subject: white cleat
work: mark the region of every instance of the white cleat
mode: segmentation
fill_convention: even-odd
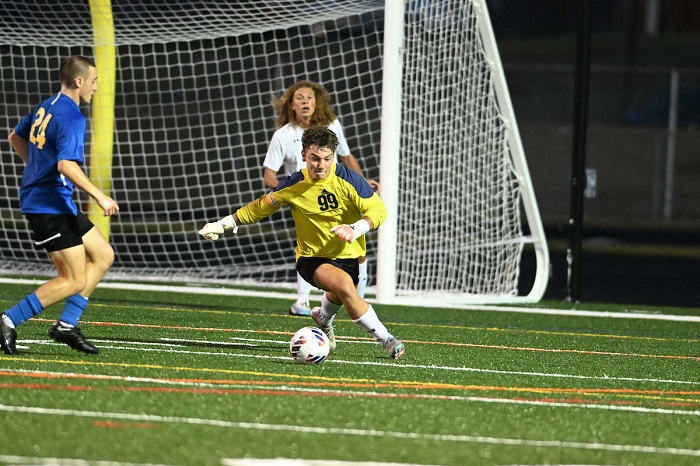
[[[320,307],[316,307],[311,310],[310,315],[317,325],[327,336],[329,340],[330,345],[330,349],[333,350],[336,348],[336,345],[334,329],[332,324],[326,325],[322,324],[319,319]]]
[[[297,300],[291,307],[289,312],[291,315],[304,316],[309,316],[311,312],[310,305],[308,300]]]

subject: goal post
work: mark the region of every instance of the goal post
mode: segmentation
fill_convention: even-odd
[[[469,303],[538,302],[545,292],[549,276],[548,249],[517,125],[487,8],[483,0],[462,1],[411,2],[405,15],[402,1],[387,1],[385,22],[406,20],[406,24],[385,29],[383,91],[381,180],[388,192],[382,196],[394,221],[387,222],[379,231],[377,300],[384,303],[435,305]],[[518,294],[523,247],[528,244],[534,248],[536,262],[533,282],[527,292]],[[524,222],[530,234],[522,233]]]
[[[94,36],[94,58],[98,73],[99,92],[95,94],[92,106],[91,122],[93,127],[89,172],[91,181],[106,195],[111,196],[114,134],[114,113],[116,78],[116,48],[114,42],[114,27],[110,0],[90,0],[89,4],[91,13]],[[104,216],[102,210],[95,200],[90,198],[88,208],[88,215],[93,224],[98,228],[106,239],[110,239],[110,216]]]
[[[311,79],[327,87],[351,148],[368,178],[379,179],[391,216],[378,232],[368,233],[369,290],[386,303],[421,295],[434,307],[457,301],[517,301],[523,247],[535,247],[538,268],[534,287],[521,299],[539,300],[549,271],[546,245],[493,37],[486,37],[477,13],[485,5],[479,0],[342,0],[330,2],[268,1],[133,2],[122,0],[79,2],[43,2],[41,8],[13,0],[4,3],[6,14],[0,16],[0,96],[6,104],[0,109],[0,126],[11,129],[38,101],[58,91],[57,70],[61,59],[76,53],[113,60],[107,52],[114,52],[113,130],[95,120],[97,94],[92,105],[82,108],[88,117],[86,171],[96,172],[103,156],[111,159],[111,194],[120,205],[120,214],[110,220],[110,241],[117,254],[106,280],[123,280],[294,288],[294,237],[289,212],[283,212],[212,244],[197,236],[197,228],[264,194],[262,162],[277,121],[270,101],[299,79]],[[19,275],[43,275],[55,272],[45,253],[32,249],[29,225],[19,213],[18,202],[22,168],[20,159],[9,150],[0,152],[0,273]],[[389,267],[396,283],[374,282]],[[104,43],[104,23],[113,25],[113,38]],[[90,201],[80,193],[75,200],[86,212]],[[94,16],[111,3],[111,18]],[[386,76],[392,68],[401,75]],[[391,34],[403,28],[403,37]],[[112,139],[113,156],[107,154]]]

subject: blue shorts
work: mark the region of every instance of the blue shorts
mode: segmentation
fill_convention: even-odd
[[[35,248],[38,250],[44,249],[49,252],[62,250],[79,245],[83,244],[82,237],[93,228],[93,224],[84,212],[79,212],[77,216],[70,214],[26,214],[26,217],[30,224],[34,232]]]

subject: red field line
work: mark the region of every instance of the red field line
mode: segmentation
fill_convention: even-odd
[[[124,428],[147,429],[160,429],[164,426],[157,424],[142,422],[135,423],[133,422],[126,422],[104,421],[99,421],[97,420],[92,423],[95,427],[112,428]]]
[[[491,386],[475,385],[442,384],[415,382],[404,383],[400,382],[307,382],[237,379],[168,378],[150,378],[136,381],[140,383],[177,383],[227,385],[283,385],[287,386],[320,388],[324,387],[335,388],[380,388],[426,390],[492,391],[509,392],[522,392],[552,394],[607,395],[642,395],[671,396],[700,396],[700,391],[611,388],[578,388]],[[54,379],[68,379],[101,380],[110,379],[125,380],[124,376],[105,376],[86,374],[29,373],[9,371],[0,371],[0,376]],[[682,400],[700,403],[700,400]]]
[[[49,384],[0,384],[0,388],[7,389],[50,390],[83,391],[101,391],[184,394],[225,395],[266,396],[298,396],[331,397],[345,397],[349,396],[367,398],[452,400],[455,396],[443,395],[400,393],[381,393],[373,392],[359,393],[355,392],[350,394],[342,391],[332,392],[322,392],[310,390],[294,391],[267,389],[235,389],[160,387],[123,387],[115,386],[101,387],[55,385]],[[556,398],[539,398],[531,399],[519,397],[505,398],[491,398],[491,400],[518,401],[536,403],[557,403],[573,405],[599,405],[626,406],[638,407],[643,406],[640,402],[609,400],[590,400],[577,397],[560,399]],[[697,404],[688,403],[680,406],[691,407]],[[667,407],[668,403],[660,402],[656,404]]]

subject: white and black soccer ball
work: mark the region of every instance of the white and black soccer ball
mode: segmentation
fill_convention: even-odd
[[[330,350],[330,343],[325,333],[321,329],[314,327],[308,326],[300,329],[295,333],[290,342],[290,353],[296,363],[307,364],[322,364],[326,359]]]

